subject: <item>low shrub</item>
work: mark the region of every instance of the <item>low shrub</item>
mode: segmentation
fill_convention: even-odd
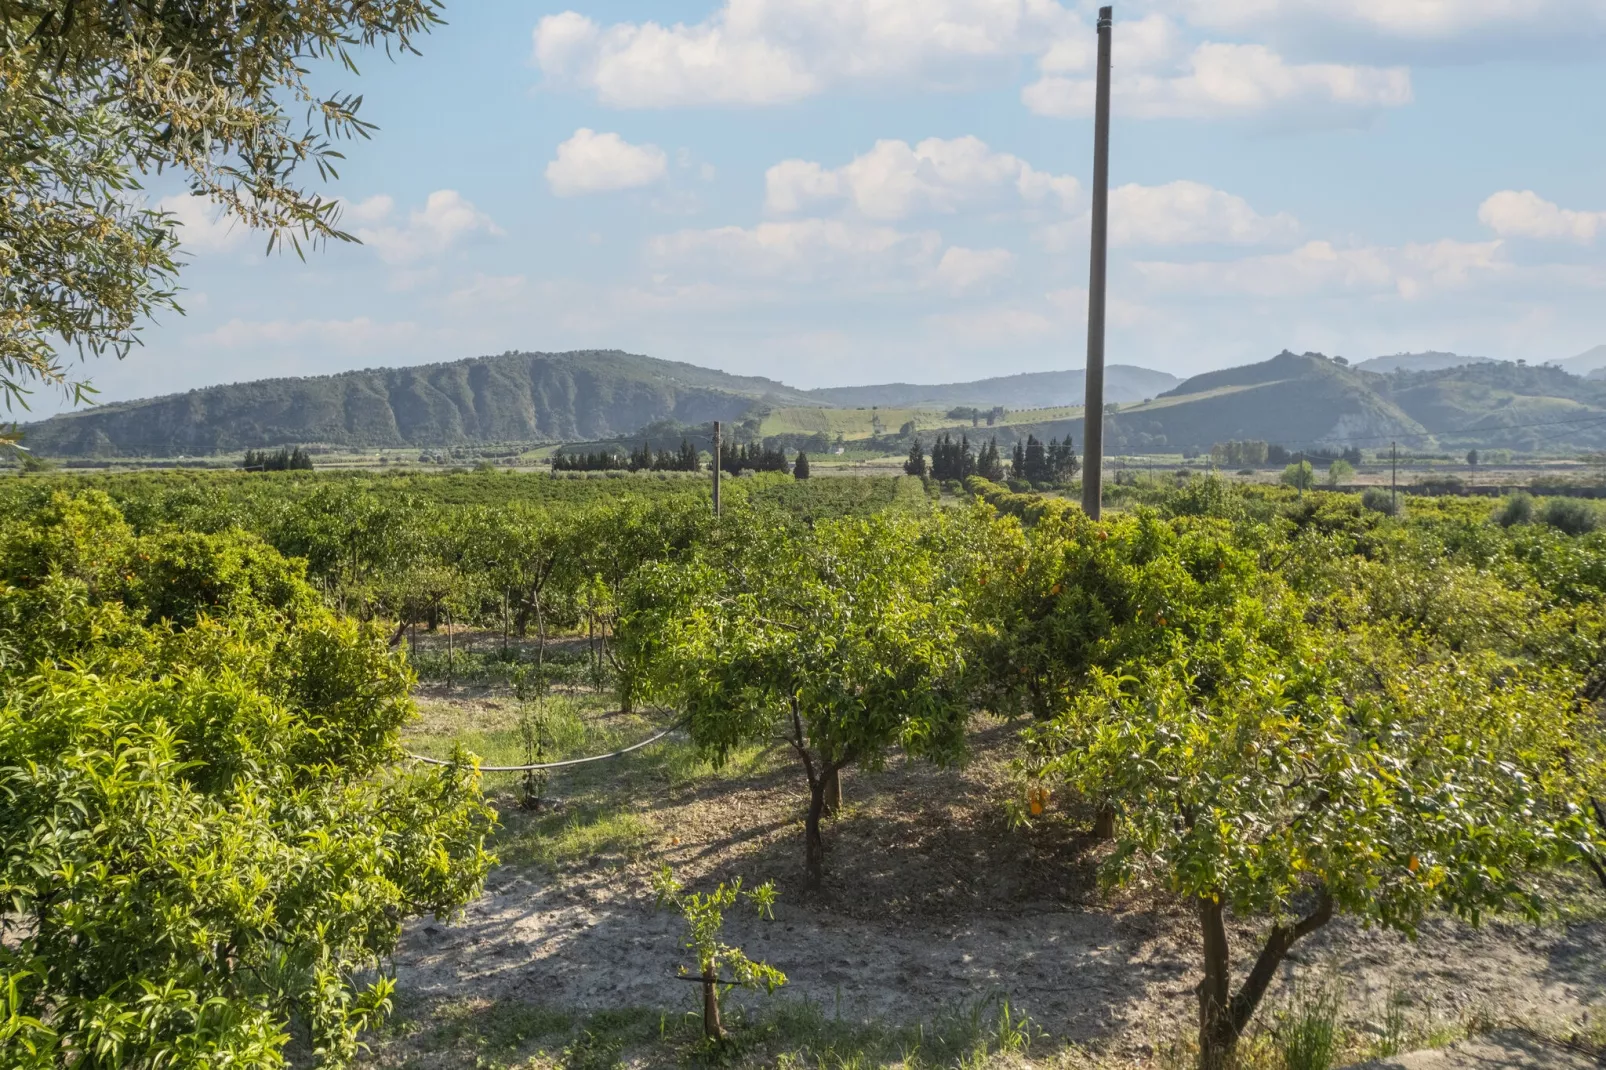
[[[1570,535],[1582,535],[1596,530],[1600,523],[1600,515],[1595,506],[1589,502],[1574,498],[1557,497],[1547,499],[1538,517],[1545,524]]]
[[[1509,527],[1532,522],[1534,511],[1533,497],[1527,493],[1519,492],[1505,497],[1493,517],[1494,521],[1502,527]]]
[[[1390,491],[1380,487],[1369,487],[1362,493],[1361,504],[1364,509],[1392,516],[1398,512],[1397,496]]]

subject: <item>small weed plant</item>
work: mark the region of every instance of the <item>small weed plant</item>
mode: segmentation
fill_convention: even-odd
[[[1310,990],[1296,990],[1287,1008],[1277,1015],[1273,1033],[1286,1070],[1332,1070],[1341,1044],[1339,1018],[1342,1001],[1340,993],[1334,987]]]
[[[728,885],[722,882],[714,891],[706,894],[687,891],[666,864],[653,879],[659,905],[679,910],[688,925],[685,946],[696,958],[695,974],[683,965],[680,976],[701,982],[703,993],[703,1027],[705,1039],[721,1045],[728,1039],[720,1017],[720,992],[734,987],[760,988],[770,993],[787,982],[784,973],[765,962],[751,960],[741,949],[722,942],[723,912],[743,898],[753,905],[761,918],[772,919],[776,892],[772,881],[745,892],[740,877]]]

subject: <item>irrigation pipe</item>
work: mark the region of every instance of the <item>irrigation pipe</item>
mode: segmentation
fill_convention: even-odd
[[[660,740],[687,723],[686,717],[659,732],[630,746],[608,753],[554,762],[511,766],[478,766],[480,772],[516,772],[546,770],[573,766],[615,758],[644,748]],[[457,764],[452,761],[428,757],[403,751],[408,758],[431,765],[446,766]]]

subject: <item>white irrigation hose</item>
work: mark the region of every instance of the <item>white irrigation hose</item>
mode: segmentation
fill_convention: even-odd
[[[584,764],[618,757],[643,748],[660,740],[686,723],[684,719],[648,738],[625,748],[609,753],[554,762],[512,766],[479,766],[479,772],[515,772],[545,770]],[[428,757],[404,751],[408,758],[428,764],[443,766],[457,764],[452,761]]]

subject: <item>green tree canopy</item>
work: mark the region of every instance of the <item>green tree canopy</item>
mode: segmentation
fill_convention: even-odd
[[[688,715],[692,740],[719,761],[739,743],[780,738],[794,748],[810,788],[810,802],[805,821],[806,867],[811,884],[823,877],[824,847],[820,829],[828,785],[849,764],[877,767],[893,745],[943,763],[960,757],[970,708],[967,687],[970,579],[964,573],[976,560],[957,527],[967,522],[938,515],[923,521],[889,516],[818,523],[806,533],[751,515],[741,522],[741,536],[701,551],[676,566],[648,568],[630,592],[623,638],[645,669],[642,686],[656,698]]]
[[[411,712],[410,675],[376,630],[325,610],[295,564],[242,533],[135,535],[103,495],[57,496],[42,510],[0,529],[6,574],[0,597],[0,889],[8,910],[0,919],[0,989],[24,1032],[7,1040],[6,1054],[32,1052],[22,1066],[283,1066],[285,1045],[295,1034],[324,1065],[343,1065],[355,1054],[358,1034],[387,1010],[392,984],[378,969],[410,915],[451,913],[476,893],[490,860],[482,848],[491,818],[467,763],[429,771],[398,768],[397,729]]]
[[[360,96],[321,94],[309,82],[309,63],[332,60],[354,73],[356,52],[374,46],[406,51],[438,21],[439,0],[398,0],[317,2],[202,0],[181,4],[94,0],[0,0],[0,392],[11,409],[38,385],[61,385],[81,399],[85,385],[71,381],[57,347],[85,355],[125,355],[137,340],[142,319],[176,305],[177,244],[173,217],[139,200],[140,176],[169,168],[184,174],[193,193],[269,236],[269,245],[350,239],[338,227],[338,203],[304,187],[307,167],[323,178],[333,176],[340,139],[369,134],[370,126],[358,117]]]

